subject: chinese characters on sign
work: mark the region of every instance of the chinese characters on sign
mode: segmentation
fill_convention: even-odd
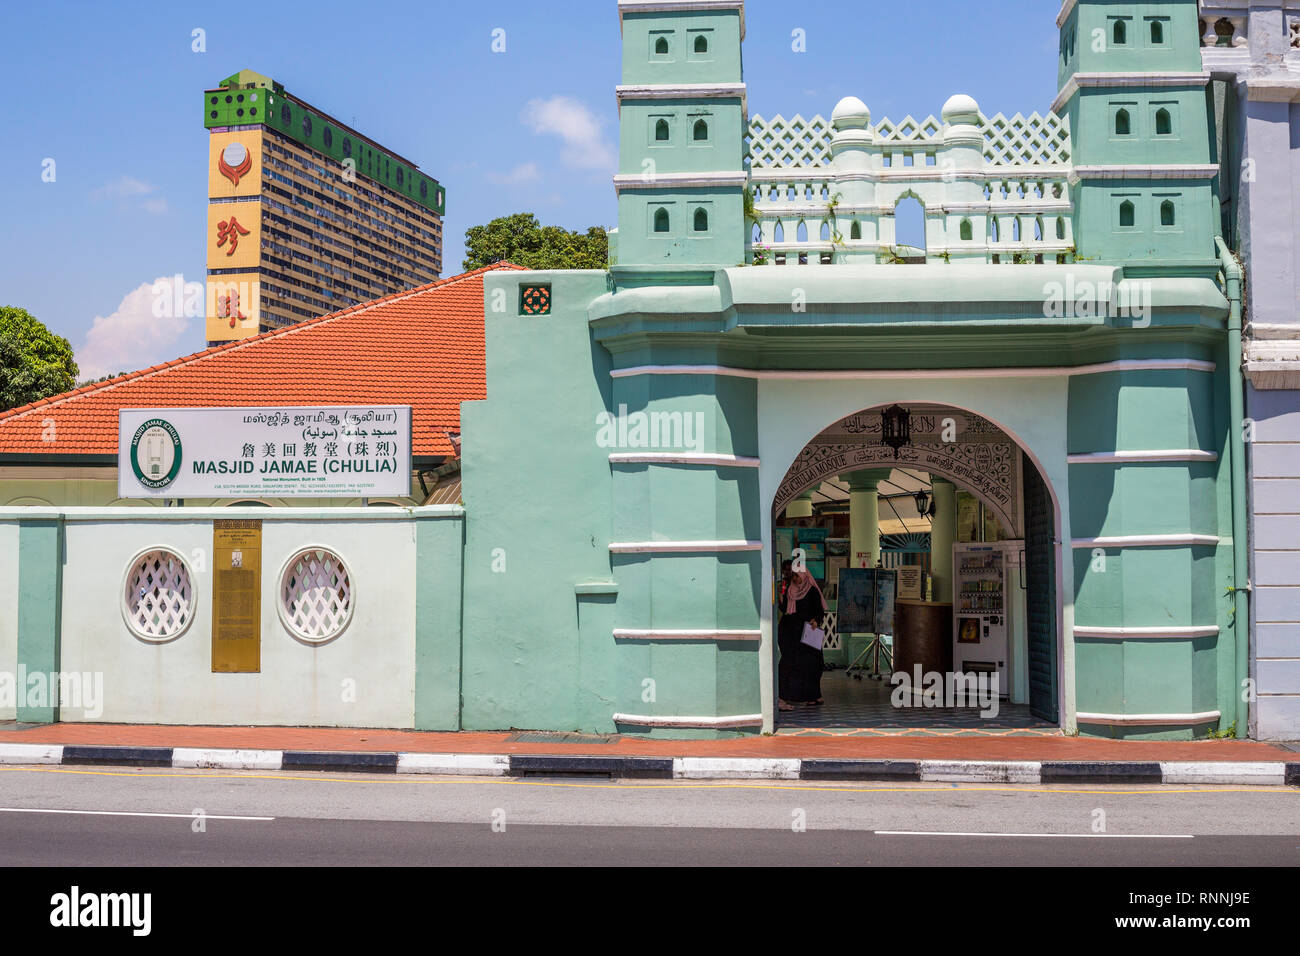
[[[228,318],[230,327],[234,328],[237,320],[242,320],[247,317],[240,311],[240,296],[238,290],[232,290],[226,295],[218,295],[216,300],[217,318]]]
[[[227,256],[232,256],[237,248],[239,235],[248,235],[250,231],[238,223],[236,217],[232,214],[228,220],[218,222],[216,246],[223,247],[229,239],[229,246],[226,253]]]

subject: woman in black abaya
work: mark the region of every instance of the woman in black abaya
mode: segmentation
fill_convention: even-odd
[[[801,641],[805,623],[814,628],[820,628],[826,611],[826,604],[819,587],[810,572],[803,570],[794,574],[786,591],[785,609],[786,613],[781,622],[781,634],[785,640],[792,640],[792,670],[789,690],[782,686],[781,701],[790,704],[822,705],[824,701],[821,695],[820,684],[824,666],[824,655],[821,647],[813,647]]]

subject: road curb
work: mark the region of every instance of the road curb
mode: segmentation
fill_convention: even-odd
[[[173,759],[173,748],[160,747],[101,746],[89,745],[63,745],[61,764],[67,765],[145,766],[152,767],[171,767]]]
[[[312,751],[0,743],[0,765],[21,766],[63,765],[82,766],[167,767],[178,769],[202,769],[458,775],[465,776],[601,776],[615,779],[744,780],[783,780],[903,783],[910,782],[1111,785],[1118,784],[1280,786],[1300,787],[1300,761],[984,761],[829,758],[740,758],[579,755]]]

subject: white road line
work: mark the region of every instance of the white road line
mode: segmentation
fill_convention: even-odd
[[[0,807],[0,812],[114,816],[137,817],[151,817],[185,819],[201,818],[207,820],[275,821],[276,817],[220,815],[201,813],[175,813],[86,810],[31,808],[8,808]]]
[[[1140,839],[1192,839],[1195,835],[1187,834],[1120,834],[1098,833],[1019,833],[973,832],[911,831],[872,831],[874,835],[942,836],[1000,837],[1013,838],[1117,838]]]

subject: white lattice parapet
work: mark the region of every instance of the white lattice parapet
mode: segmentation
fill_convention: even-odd
[[[749,240],[754,263],[910,262],[923,252],[898,246],[894,212],[903,199],[919,199],[925,211],[926,256],[951,261],[1065,261],[1073,252],[1072,206],[1067,187],[1072,166],[1068,121],[1053,113],[985,116],[970,96],[952,96],[938,118],[872,121],[868,108],[854,96],[840,101],[831,117],[752,117],[749,133],[750,180],[755,220]]]
[[[980,113],[978,127],[985,140],[984,157],[989,165],[1004,166],[1037,165],[1068,165],[1071,160],[1068,122],[1050,111],[1045,117],[1035,112],[1026,117],[1019,113],[1009,118],[1000,112],[991,118]],[[805,120],[800,114],[788,120],[779,114],[769,120],[758,114],[751,118],[748,138],[751,169],[786,169],[831,166],[832,124],[820,115]],[[943,145],[944,124],[931,115],[921,122],[908,116],[898,124],[885,117],[874,127],[875,141],[881,148],[906,146],[939,147]]]

